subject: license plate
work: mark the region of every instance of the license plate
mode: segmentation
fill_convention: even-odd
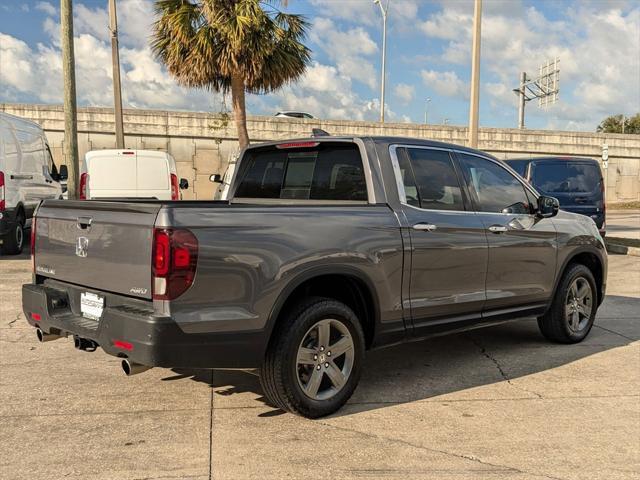
[[[100,320],[104,307],[104,298],[96,294],[89,292],[81,293],[81,300],[80,304],[81,310],[83,317],[95,320]]]

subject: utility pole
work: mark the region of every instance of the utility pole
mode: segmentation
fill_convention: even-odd
[[[117,149],[125,149],[124,140],[123,115],[122,110],[121,86],[120,71],[119,54],[116,7],[116,0],[109,0],[109,13],[112,54],[113,86],[114,92],[114,102],[116,145]]]
[[[480,61],[481,31],[481,18],[482,0],[475,0],[474,5],[473,39],[472,48],[472,61],[471,84],[470,106],[469,119],[469,136],[468,140],[470,148],[477,148],[478,140],[479,93]]]
[[[527,81],[526,72],[521,72],[520,80],[519,95],[519,99],[518,122],[518,129],[525,129],[524,123],[525,101],[525,85]]]
[[[64,138],[64,156],[68,171],[67,187],[69,199],[77,199],[78,175],[77,113],[76,100],[75,67],[73,33],[73,21],[72,0],[60,0],[62,60],[63,66],[64,120],[65,127]]]
[[[385,88],[386,66],[386,42],[387,20],[387,16],[389,5],[389,0],[387,0],[386,7],[383,7],[382,0],[374,0],[374,3],[378,5],[381,11],[383,19],[383,34],[382,57],[381,89],[380,121],[382,123],[384,123],[385,97]]]

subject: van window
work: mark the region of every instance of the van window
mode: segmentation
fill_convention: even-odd
[[[322,143],[316,147],[301,149],[278,149],[271,147],[249,151],[242,163],[239,175],[241,179],[235,194],[239,198],[273,198],[307,200],[330,200],[363,201],[367,199],[365,178],[360,153],[357,146],[353,144],[340,144]]]
[[[532,182],[536,188],[546,193],[587,193],[595,191],[599,186],[602,179],[599,167],[594,163],[567,161],[564,162],[546,161],[534,163],[533,168]]]

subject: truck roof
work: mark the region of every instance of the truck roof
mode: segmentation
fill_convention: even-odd
[[[250,149],[287,143],[306,142],[352,141],[357,139],[364,140],[369,140],[377,144],[385,145],[400,144],[412,145],[439,148],[454,149],[460,151],[472,153],[480,153],[491,158],[495,158],[494,156],[483,151],[455,144],[420,138],[397,136],[342,135],[340,136],[331,136],[309,137],[290,139],[284,139],[268,142],[252,144],[248,147]]]

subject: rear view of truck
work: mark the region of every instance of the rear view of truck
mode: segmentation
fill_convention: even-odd
[[[194,279],[198,253],[198,243],[194,235],[187,229],[156,228],[155,223],[162,203],[128,203],[68,201],[48,201],[40,207],[32,231],[32,255],[34,283],[23,287],[23,304],[29,323],[37,328],[37,335],[42,342],[72,335],[77,349],[94,350],[98,345],[111,354],[132,360],[122,365],[126,371],[137,363],[148,365],[172,364],[172,360],[154,348],[160,338],[171,344],[180,341],[180,331],[176,332],[169,318],[162,314],[162,300],[174,299],[188,289]]]

